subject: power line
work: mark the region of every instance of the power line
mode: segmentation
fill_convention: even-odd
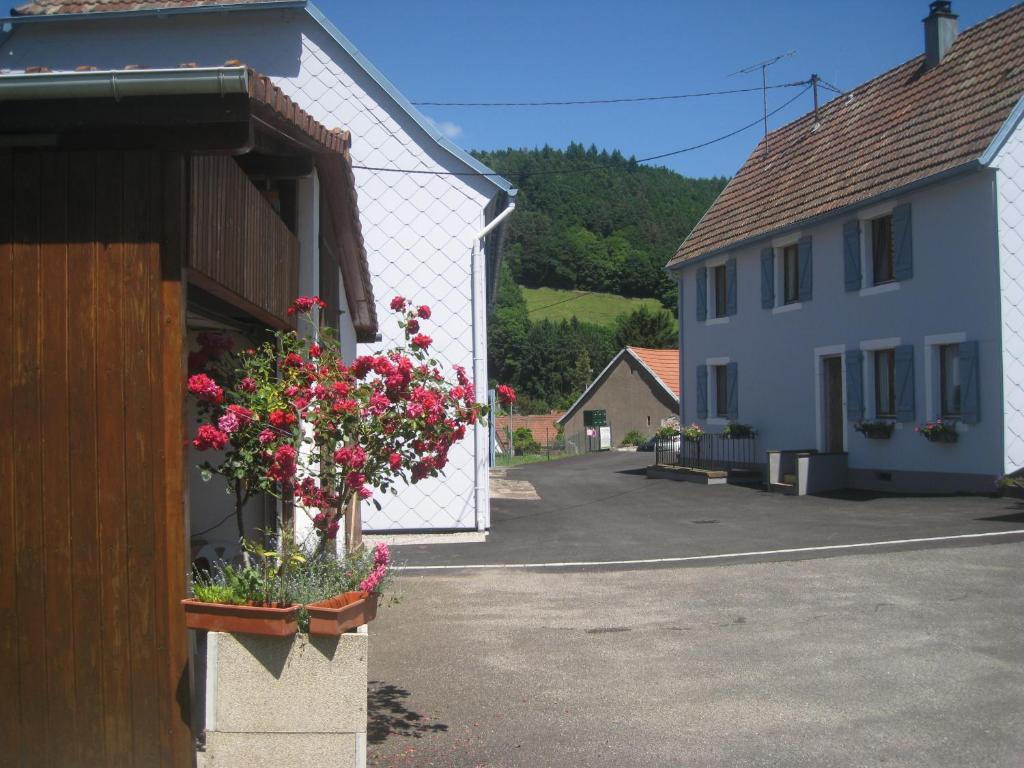
[[[713,91],[693,92],[680,94],[651,96],[615,98],[581,99],[554,101],[486,102],[462,102],[424,101],[412,102],[416,106],[475,107],[537,107],[631,103],[698,98],[756,92],[760,92],[762,87],[753,87]],[[791,88],[806,85],[808,81],[802,81],[768,86],[771,89]]]
[[[800,92],[780,106],[752,122],[725,134],[701,143],[657,155],[636,159],[635,163],[645,163],[701,149],[731,138],[757,125],[761,124],[763,120],[776,114],[787,108],[810,90],[811,86],[807,85]],[[375,172],[389,172],[419,175],[468,177],[492,177],[515,176],[518,172],[511,171],[486,173],[477,171],[440,171],[420,169],[406,169],[370,166],[352,165],[353,169]],[[524,172],[531,176],[593,172],[601,170],[606,170],[605,166],[591,166],[581,168],[563,169],[548,169]]]

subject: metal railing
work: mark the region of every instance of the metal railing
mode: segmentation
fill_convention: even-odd
[[[704,470],[729,470],[734,469],[751,470],[759,468],[757,456],[756,436],[741,438],[733,438],[717,434],[705,434],[695,438],[678,437],[671,439],[657,442],[655,449],[655,460],[657,464],[685,467]]]

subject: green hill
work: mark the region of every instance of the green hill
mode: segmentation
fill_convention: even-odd
[[[675,284],[664,274],[663,266],[725,185],[725,178],[696,179],[685,177],[665,168],[640,165],[616,151],[609,152],[573,143],[564,151],[546,147],[539,149],[510,149],[473,154],[519,187],[516,214],[511,218],[506,258],[516,281],[525,287],[596,291],[629,297],[656,298],[674,312]]]
[[[629,314],[643,306],[654,312],[661,309],[660,301],[654,299],[630,298],[604,293],[566,290],[542,287],[543,288],[522,288],[522,294],[526,304],[529,320],[535,322],[546,319],[553,321],[569,320],[575,316],[581,321],[601,326],[612,327],[620,315]]]

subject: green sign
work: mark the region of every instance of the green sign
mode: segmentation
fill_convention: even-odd
[[[583,412],[583,423],[585,427],[595,427],[608,426],[607,415],[606,410],[590,410]]]

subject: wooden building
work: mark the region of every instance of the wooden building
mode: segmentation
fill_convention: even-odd
[[[200,69],[13,73],[0,75],[0,387],[3,396],[0,456],[0,615],[0,762],[8,766],[191,766],[194,762],[190,716],[190,653],[181,607],[190,553],[185,390],[188,321],[193,317],[213,318],[244,333],[260,327],[290,328],[287,306],[298,293],[319,293],[333,304],[328,317],[351,348],[377,336],[373,295],[359,227],[346,132],[326,130],[262,77],[243,66]]]

